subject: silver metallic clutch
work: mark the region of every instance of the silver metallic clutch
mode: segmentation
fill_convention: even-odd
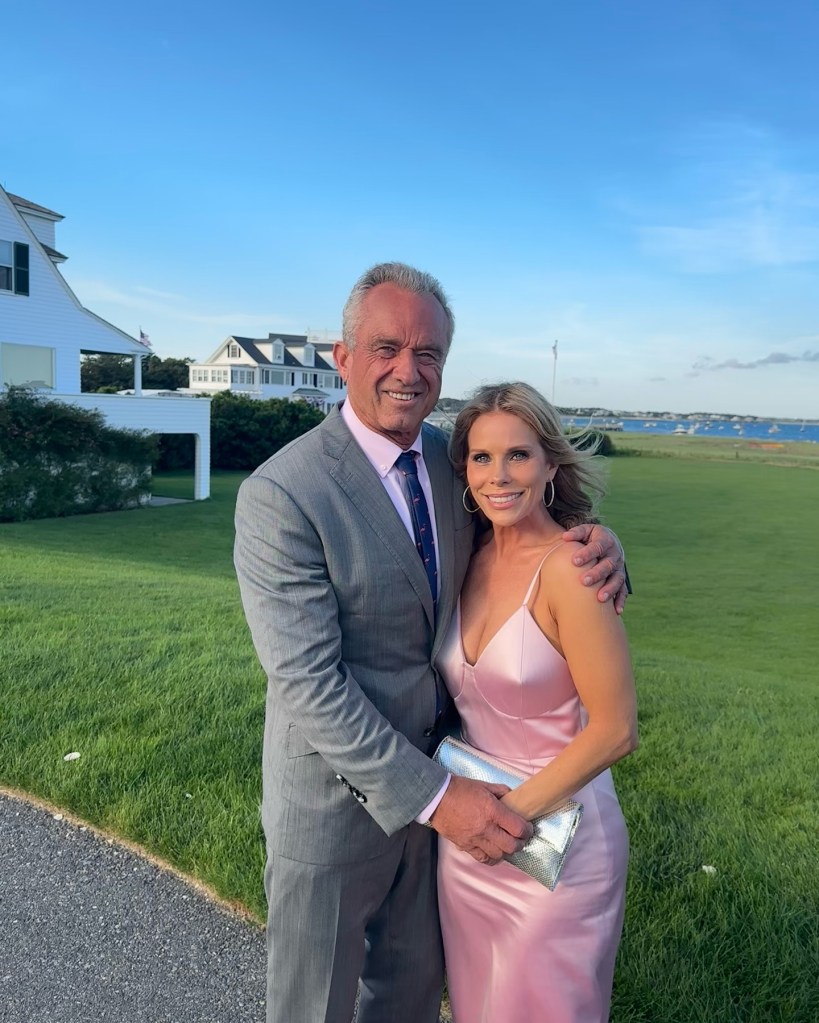
[[[583,805],[574,800],[568,799],[552,813],[533,819],[534,835],[520,852],[509,855],[505,859],[551,890],[555,888],[583,812]],[[452,774],[479,781],[505,785],[512,789],[526,780],[525,776],[483,754],[479,753],[461,740],[448,736],[439,745],[432,758]]]

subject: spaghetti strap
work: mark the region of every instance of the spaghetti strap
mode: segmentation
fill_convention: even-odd
[[[565,542],[561,539],[554,544],[551,548],[549,548],[539,564],[530,584],[523,602],[522,606],[527,606],[544,563],[552,553]]]

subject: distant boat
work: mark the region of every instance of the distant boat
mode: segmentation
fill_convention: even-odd
[[[686,435],[690,432],[694,432],[686,429],[682,424],[678,424],[672,432],[673,435]]]
[[[778,425],[774,424],[769,428],[768,433],[770,434],[774,434],[780,432],[780,428]]]

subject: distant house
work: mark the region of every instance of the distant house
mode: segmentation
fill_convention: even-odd
[[[85,308],[65,281],[57,267],[68,258],[56,249],[55,225],[64,218],[60,214],[0,188],[0,386],[28,386],[61,401],[101,411],[109,425],[169,434],[193,434],[196,440],[194,497],[201,500],[210,496],[210,402],[179,394],[169,397],[143,396],[141,385],[142,358],[150,353],[150,348]],[[81,355],[99,353],[125,355],[134,358],[134,386],[132,395],[109,395],[81,393]]]
[[[307,401],[325,412],[345,396],[346,391],[333,359],[333,341],[314,334],[271,334],[265,339],[253,339],[237,336],[229,336],[208,359],[190,366],[190,392],[208,394],[227,390],[259,399],[282,398]]]

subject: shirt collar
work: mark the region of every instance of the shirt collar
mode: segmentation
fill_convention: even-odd
[[[341,406],[341,416],[351,433],[378,474],[383,480],[393,467],[396,460],[404,449],[387,438],[365,426],[355,413],[349,400],[345,400]],[[418,435],[408,449],[417,452],[423,458],[422,435],[420,430]]]

